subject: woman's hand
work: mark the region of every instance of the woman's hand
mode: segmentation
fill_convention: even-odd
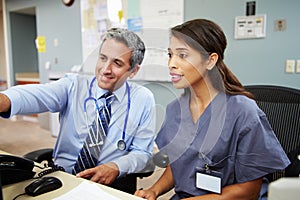
[[[162,175],[153,186],[146,190],[137,190],[134,195],[137,196],[144,198],[148,200],[155,200],[161,195],[167,192],[174,187],[174,183],[171,169],[170,165],[168,165]]]
[[[156,196],[157,197],[155,193],[156,192],[154,192],[150,190],[138,190],[133,194],[136,196],[138,196],[144,198],[148,200],[156,200]]]

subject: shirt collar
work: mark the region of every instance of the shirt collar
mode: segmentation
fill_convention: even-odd
[[[121,102],[125,95],[126,91],[126,81],[120,88],[114,91],[113,92],[114,96],[115,94],[115,100],[118,100],[116,101]],[[105,90],[99,87],[97,83],[98,82],[94,83],[97,84],[96,98],[98,99],[99,98],[104,94],[109,91],[107,90]]]

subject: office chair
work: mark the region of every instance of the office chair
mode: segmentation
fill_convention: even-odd
[[[2,185],[1,172],[0,173],[0,200],[3,200],[3,196]]]
[[[258,105],[265,113],[278,139],[291,162],[291,163],[285,170],[276,172],[268,175],[266,178],[271,182],[276,180],[282,177],[299,177],[300,171],[300,161],[298,156],[300,155],[300,90],[281,86],[269,85],[246,85],[245,89],[253,94]]]
[[[118,182],[114,182],[112,186],[110,187],[132,194],[138,189],[137,186],[137,179],[140,178],[144,178],[149,176],[154,172],[155,166],[154,161],[153,163],[152,158],[147,164],[146,166],[141,172],[137,173],[129,174],[124,177],[119,179]],[[40,163],[44,161],[48,161],[48,166],[53,166],[53,156],[52,158],[53,149],[51,148],[46,148],[44,149],[39,149],[28,153],[24,155],[23,156],[23,157],[34,161],[38,163]]]

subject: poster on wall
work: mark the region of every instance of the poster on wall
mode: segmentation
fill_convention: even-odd
[[[183,22],[184,0],[151,0],[151,3],[147,0],[128,0],[128,15],[127,13],[126,27],[140,35],[146,46],[146,54],[141,69],[135,78],[137,80],[166,81],[170,81],[167,63],[168,59],[167,54],[167,49],[169,37],[169,28]],[[110,15],[109,5],[107,0],[81,0],[81,16],[83,63],[83,72],[88,73],[94,73],[95,63],[97,62],[99,46],[103,33],[112,25],[112,21]]]
[[[148,0],[140,0],[140,15],[141,19],[142,29],[139,34],[145,43],[146,47],[146,52],[144,60],[142,64],[141,69],[134,79],[136,80],[157,81],[170,81],[169,71],[167,65],[168,58],[167,53],[168,44],[169,38],[169,28],[170,28],[183,22],[184,0],[151,0],[150,4]]]
[[[184,1],[182,0],[163,0],[165,1],[157,0],[151,0],[150,4],[148,0],[141,0],[140,3],[141,15],[143,19],[143,24],[144,28],[160,28],[164,29],[169,28],[178,24],[182,22],[183,20],[183,15]]]
[[[37,36],[36,40],[35,41],[36,47],[38,51],[38,53],[45,53],[46,51],[46,37],[44,36]]]
[[[94,73],[95,63],[97,62],[99,46],[101,42],[101,37],[106,30],[109,26],[109,22],[108,15],[107,5],[106,1],[102,0],[96,0],[92,1],[88,0],[81,0],[81,20],[82,38],[83,64],[83,71],[89,73]]]

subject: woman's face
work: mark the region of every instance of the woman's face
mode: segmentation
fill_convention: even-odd
[[[193,87],[198,84],[202,81],[204,76],[206,76],[207,72],[206,66],[207,64],[207,60],[204,60],[199,52],[187,45],[184,41],[177,38],[173,36],[171,36],[169,44],[168,52],[169,56],[168,65],[170,71],[171,79],[175,88],[180,89],[189,87]]]

